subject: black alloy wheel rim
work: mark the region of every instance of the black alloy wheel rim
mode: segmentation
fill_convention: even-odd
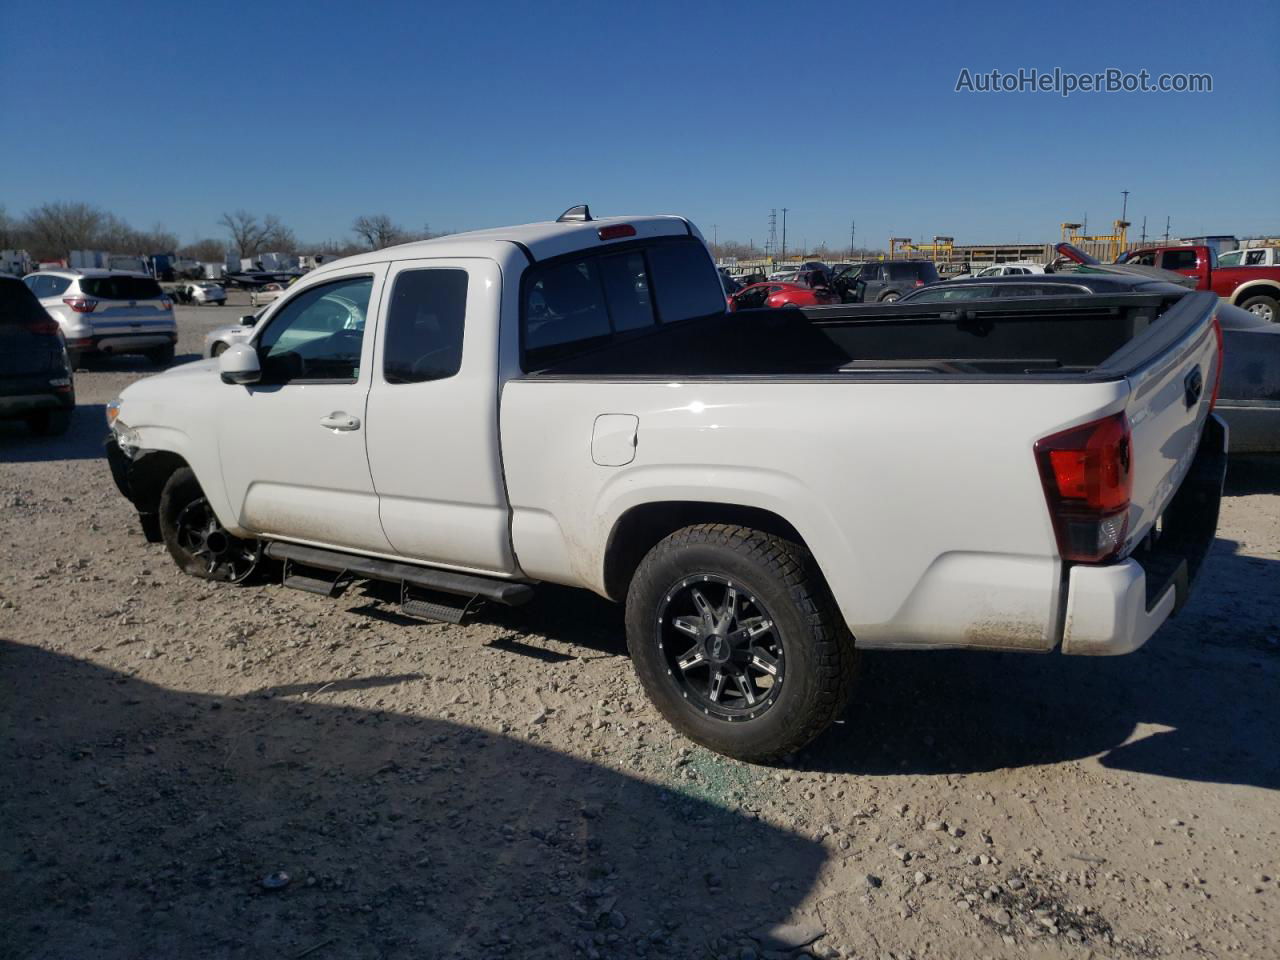
[[[223,576],[232,582],[239,582],[251,574],[259,561],[257,544],[233,537],[221,526],[206,499],[202,497],[189,503],[180,511],[175,524],[179,545],[199,563],[207,576]]]
[[[667,679],[675,685],[683,700],[707,716],[731,723],[759,718],[775,704],[781,692],[785,670],[785,652],[782,637],[775,620],[755,593],[721,575],[698,574],[680,580],[667,589],[658,611],[656,633]]]

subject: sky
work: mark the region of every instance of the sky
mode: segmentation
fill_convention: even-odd
[[[346,239],[355,216],[385,212],[406,228],[456,231],[553,218],[570,205],[587,201],[596,215],[677,213],[693,219],[709,239],[765,242],[770,209],[787,208],[788,245],[848,247],[853,222],[859,246],[884,247],[889,236],[954,236],[958,242],[1056,241],[1060,222],[1086,218],[1095,234],[1121,215],[1123,189],[1135,239],[1146,216],[1148,234],[1174,233],[1280,234],[1280,3],[1257,3],[1223,16],[1200,2],[943,3],[561,2],[485,3],[116,3],[0,0],[0,202],[13,217],[46,200],[88,201],[143,229],[161,223],[185,241],[222,234],[216,220],[229,209],[276,214],[304,240]],[[1212,93],[956,93],[959,75],[1055,69],[1080,73],[1107,70],[1211,74]]]

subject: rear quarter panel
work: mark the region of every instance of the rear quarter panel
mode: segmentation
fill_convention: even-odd
[[[520,567],[531,577],[604,591],[604,556],[611,529],[628,509],[652,501],[698,501],[743,505],[771,511],[793,524],[817,559],[851,628],[863,646],[954,646],[1049,649],[1058,634],[1060,562],[1032,450],[1037,438],[1124,408],[1125,384],[1006,384],[765,380],[714,381],[562,380],[527,378],[505,384],[500,415],[514,546]],[[636,458],[624,467],[598,466],[590,457],[594,418],[608,413],[638,417]]]

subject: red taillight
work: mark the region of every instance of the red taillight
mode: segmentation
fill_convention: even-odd
[[[1066,561],[1093,563],[1110,560],[1123,548],[1132,491],[1131,458],[1131,431],[1126,415],[1120,413],[1049,436],[1037,442],[1034,448],[1061,555]]]
[[[39,335],[56,335],[59,331],[59,327],[56,321],[47,315],[41,318],[33,318],[28,320],[23,324],[27,330],[31,333]]]
[[[635,227],[629,224],[617,224],[599,228],[597,232],[599,239],[603,241],[635,236],[636,232]]]
[[[171,299],[166,297],[161,299],[160,303],[163,310],[169,310],[173,308],[173,303]]]
[[[915,287],[922,287],[926,285],[926,282],[921,279],[917,278],[914,284]]]
[[[1224,360],[1224,337],[1219,318],[1215,315],[1212,325],[1217,345],[1217,356],[1215,368],[1215,378],[1211,396],[1210,411],[1215,408],[1218,397],[1222,379]]]
[[[92,313],[96,308],[98,301],[89,298],[81,297],[64,297],[63,302],[75,312],[80,313]]]

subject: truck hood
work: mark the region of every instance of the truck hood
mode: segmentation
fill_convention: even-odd
[[[162,372],[136,381],[123,389],[120,395],[122,400],[153,399],[159,394],[172,390],[183,382],[194,378],[214,376],[219,362],[215,359],[204,359],[174,366]]]

